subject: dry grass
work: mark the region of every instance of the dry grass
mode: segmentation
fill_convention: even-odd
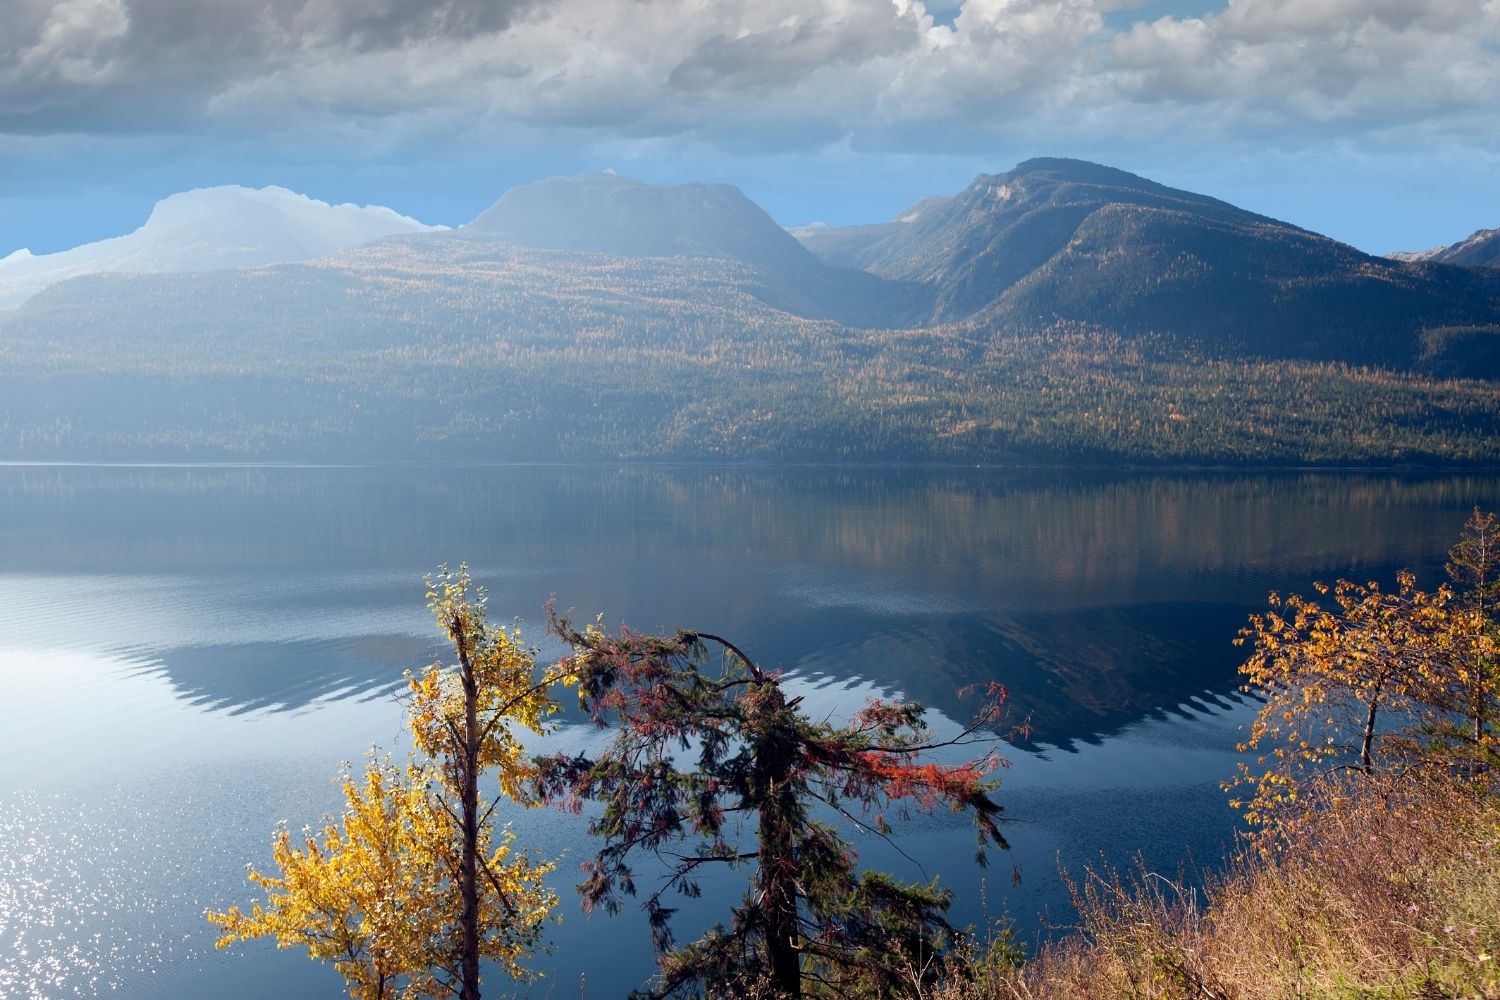
[[[1359,784],[1328,785],[1312,793],[1316,806],[1293,836],[1244,853],[1202,898],[1159,876],[1143,872],[1124,877],[1089,871],[1073,888],[1081,919],[1074,933],[1047,947],[1018,969],[972,959],[952,962],[947,985],[920,993],[927,1000],[1436,1000],[1500,1000],[1500,804],[1450,780],[1363,781]]]

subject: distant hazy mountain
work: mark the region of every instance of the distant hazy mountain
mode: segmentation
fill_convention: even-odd
[[[1472,266],[1500,267],[1500,228],[1478,230],[1460,242],[1419,252],[1397,252],[1388,255],[1391,259],[1408,262],[1428,262]]]
[[[701,256],[741,260],[774,272],[816,265],[815,257],[736,187],[724,184],[655,185],[613,174],[589,174],[547,179],[510,190],[465,228],[534,248],[598,252],[619,256]]]
[[[797,235],[829,264],[860,267],[887,279],[912,281],[933,290],[935,322],[974,318],[990,326],[1035,328],[1058,322],[1086,323],[1130,334],[1153,332],[1187,336],[1233,352],[1411,366],[1423,355],[1423,330],[1500,324],[1500,284],[1462,270],[1394,262],[1206,196],[1175,190],[1116,169],[1075,160],[1035,158],[1002,175],[982,175],[957,196],[922,200],[891,222],[868,226],[800,230]]]
[[[0,260],[0,308],[15,307],[48,286],[79,275],[104,272],[169,273],[252,266],[305,260],[389,235],[434,229],[382,206],[330,205],[279,187],[253,189],[237,186],[223,186],[178,193],[157,203],[145,224],[130,234],[47,255],[33,255],[24,249]]]
[[[927,311],[926,291],[903,283],[875,281],[857,270],[824,264],[735,186],[723,184],[654,185],[610,173],[551,178],[512,189],[464,228],[465,232],[507,240],[523,247],[608,254],[620,257],[699,257],[731,260],[755,266],[773,279],[782,296],[773,303],[800,314],[829,317],[861,325],[902,325],[922,319]]]

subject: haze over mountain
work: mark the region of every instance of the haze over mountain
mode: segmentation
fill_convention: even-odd
[[[959,195],[924,199],[891,224],[800,233],[832,263],[821,262],[733,188],[706,185],[654,186],[606,175],[556,179],[516,190],[462,230],[395,235],[301,263],[178,274],[91,274],[60,283],[0,319],[0,457],[191,457],[798,460],[841,461],[1313,463],[1500,461],[1500,382],[1500,332],[1500,271],[1378,259],[1316,234],[1109,168],[1068,160],[1037,160],[977,180]]]
[[[0,308],[15,307],[52,284],[80,275],[103,272],[168,273],[257,266],[306,260],[386,236],[437,229],[380,206],[333,205],[278,187],[255,189],[238,186],[222,186],[181,192],[158,202],[146,222],[132,233],[52,254],[33,255],[23,249],[0,260]]]
[[[1450,245],[1437,247],[1426,251],[1393,253],[1388,255],[1391,259],[1408,262],[1431,262],[1470,266],[1500,267],[1500,228],[1478,230],[1465,239]]]
[[[808,251],[735,186],[724,184],[653,185],[615,174],[603,173],[550,178],[510,189],[496,203],[463,228],[523,245],[544,249],[588,251],[628,257],[691,256],[739,259],[776,273],[813,262]]]

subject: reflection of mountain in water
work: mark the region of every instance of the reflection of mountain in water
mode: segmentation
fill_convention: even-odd
[[[109,642],[153,651],[151,667],[193,702],[236,710],[302,707],[322,697],[369,697],[394,687],[404,669],[429,662],[439,636],[427,637],[419,580],[440,562],[466,559],[490,590],[493,619],[525,615],[528,640],[542,640],[540,607],[552,593],[582,621],[598,613],[648,631],[693,627],[732,636],[763,664],[831,684],[857,682],[903,693],[958,719],[968,713],[955,690],[996,679],[1010,686],[1017,714],[1031,717],[1037,740],[1053,743],[1090,738],[1199,696],[1231,692],[1242,653],[1230,640],[1271,589],[1308,592],[1314,579],[1387,578],[1404,565],[1435,586],[1444,553],[1472,505],[1500,502],[1500,475],[1287,474],[1125,474],[805,469],[618,468],[76,469],[0,468],[0,574],[34,574],[74,589],[91,580],[90,605],[118,609]],[[149,624],[113,591],[146,577],[166,582],[161,602],[190,591],[205,606],[152,613],[169,624]],[[183,622],[219,623],[212,635],[181,634]],[[48,612],[18,606],[8,620],[24,624]]]
[[[982,691],[993,680],[1007,688],[1010,720],[1029,722],[1034,741],[1061,744],[1109,733],[1158,710],[1169,709],[1198,696],[1212,700],[1235,689],[1241,653],[1229,643],[1246,614],[1239,604],[1183,602],[1074,608],[1018,614],[915,614],[894,619],[862,614],[805,616],[782,621],[775,636],[756,636],[752,652],[808,681],[838,683],[854,676],[879,688],[901,694],[961,722],[975,713],[978,694],[961,695],[966,688]]]
[[[859,567],[862,571],[916,574],[951,594],[970,594],[975,583],[1004,584],[1017,594],[1126,596],[1126,586],[1163,578],[1209,583],[1220,573],[1277,572],[1286,567],[1385,565],[1446,550],[1471,506],[1500,499],[1500,479],[1493,474],[1399,475],[1384,473],[1196,473],[1139,475],[1009,471],[784,470],[636,467],[230,468],[69,468],[0,466],[0,532],[5,572],[226,572],[266,568],[300,574],[312,569],[421,567],[460,556],[475,565],[510,567],[618,558],[726,563]]]
[[[356,639],[279,642],[249,642],[242,644],[181,647],[141,658],[136,672],[163,677],[184,701],[204,709],[226,710],[233,714],[261,710],[292,711],[329,697],[369,699],[392,694],[404,683],[404,670],[419,670],[433,660],[434,645],[408,636],[369,636]]]

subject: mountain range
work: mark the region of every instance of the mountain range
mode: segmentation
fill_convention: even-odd
[[[1165,331],[1241,355],[1335,360],[1402,367],[1457,367],[1451,338],[1434,348],[1433,331],[1495,324],[1498,276],[1455,269],[1414,266],[1368,255],[1326,237],[1198,195],[1166,187],[1114,168],[1063,159],[1035,159],[999,175],[982,175],[955,197],[923,199],[889,223],[798,231],[803,243],[829,263],[863,268],[882,277],[918,282],[935,293],[932,321],[978,320],[1001,329],[1064,322],[1094,324],[1129,334]]]
[[[464,228],[441,232],[383,209],[333,208],[283,191],[245,192],[161,204],[138,233],[64,254],[0,261],[0,295],[23,279],[22,264],[68,257],[76,270],[95,258],[111,265],[52,284],[0,318],[0,457],[171,456],[791,459],[824,461],[1439,462],[1500,460],[1500,274],[1497,269],[1374,257],[1312,232],[1101,165],[1043,158],[977,180],[956,195],[923,198],[885,224],[784,230],[734,186],[652,185],[609,174],[556,178],[512,190]]]

